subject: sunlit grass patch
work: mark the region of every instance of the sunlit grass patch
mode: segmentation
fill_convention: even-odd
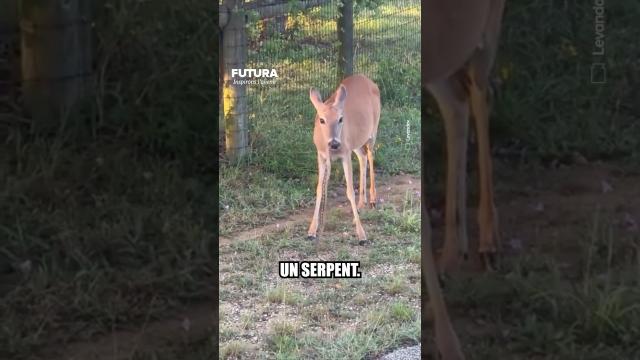
[[[245,342],[241,341],[231,341],[220,348],[220,359],[234,359],[241,358],[245,355],[250,354],[253,347],[250,343]]]
[[[294,305],[299,304],[302,300],[301,295],[295,291],[288,289],[283,285],[279,285],[274,288],[269,289],[266,294],[267,301],[274,303],[283,303],[289,305]]]

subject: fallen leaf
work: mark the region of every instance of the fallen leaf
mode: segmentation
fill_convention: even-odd
[[[545,207],[543,203],[541,202],[537,202],[533,207],[534,210],[538,212],[540,212],[544,211]]]
[[[522,240],[518,238],[511,238],[509,241],[509,243],[510,247],[514,250],[522,250],[523,246],[522,244]]]
[[[181,325],[184,331],[189,331],[191,327],[191,322],[189,318],[184,318]]]
[[[639,228],[638,224],[634,218],[629,213],[625,213],[624,216],[623,221],[623,225],[626,230],[633,232],[638,232]]]

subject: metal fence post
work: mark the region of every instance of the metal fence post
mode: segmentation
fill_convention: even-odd
[[[339,17],[337,23],[338,38],[340,43],[338,58],[338,83],[346,76],[353,74],[353,0],[342,0],[341,3]]]
[[[224,73],[223,100],[223,105],[225,132],[225,146],[226,156],[232,160],[237,159],[247,154],[249,144],[247,103],[246,92],[246,85],[235,84],[232,77],[232,69],[244,69],[247,57],[247,40],[245,14],[241,6],[243,1],[229,0],[225,2],[228,17],[223,32],[223,69]]]

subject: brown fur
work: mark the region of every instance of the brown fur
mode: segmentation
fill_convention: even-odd
[[[480,185],[480,200],[478,220],[480,231],[478,252],[485,257],[496,252],[498,239],[497,220],[493,198],[492,168],[488,132],[489,108],[487,102],[489,76],[497,50],[504,0],[465,1],[461,0],[429,0],[423,3],[423,32],[422,77],[423,85],[436,99],[445,123],[447,139],[447,171],[445,229],[445,244],[440,266],[441,271],[457,269],[460,253],[466,255],[469,249],[466,226],[466,174],[468,130],[470,117],[474,119],[478,142],[478,153]],[[436,343],[443,359],[448,360],[464,359],[460,344],[451,324],[437,279],[436,269],[431,251],[431,236],[429,224],[423,224],[423,275],[432,301],[435,314]],[[423,208],[423,219],[429,219]]]
[[[380,100],[380,93],[377,85],[363,75],[354,75],[346,78],[342,81],[335,93],[323,102],[318,92],[313,89],[310,90],[310,99],[316,110],[313,139],[317,150],[319,172],[316,205],[315,211],[308,232],[308,238],[313,239],[318,238],[318,234],[322,229],[322,223],[326,198],[326,189],[330,173],[331,161],[337,158],[341,159],[343,164],[347,186],[347,195],[352,207],[357,237],[361,242],[366,240],[366,235],[360,221],[357,208],[363,207],[367,199],[365,195],[367,163],[371,171],[370,205],[374,206],[376,201],[375,178],[373,163],[374,148],[381,109]],[[355,194],[353,188],[351,153],[356,153],[360,166],[360,198],[357,206],[355,202]],[[339,144],[336,149],[330,148],[330,143]]]

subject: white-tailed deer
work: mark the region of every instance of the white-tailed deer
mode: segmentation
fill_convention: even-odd
[[[316,204],[314,214],[308,232],[308,239],[312,240],[317,239],[322,230],[327,189],[330,173],[332,160],[338,158],[342,160],[346,182],[346,191],[353,213],[357,237],[360,244],[364,244],[367,239],[358,214],[358,208],[362,208],[367,204],[366,189],[367,161],[370,169],[370,177],[369,204],[375,208],[376,198],[374,163],[374,150],[381,108],[379,90],[376,84],[363,75],[354,75],[346,78],[342,81],[335,93],[323,102],[319,93],[314,89],[310,89],[309,97],[316,111],[313,139],[317,150],[318,172],[318,179]],[[353,184],[352,161],[352,151],[358,156],[360,174],[359,189],[359,200],[356,206]]]
[[[466,172],[469,117],[475,120],[478,148],[480,196],[478,213],[479,231],[478,252],[487,267],[491,267],[492,257],[497,251],[499,243],[496,212],[493,198],[492,165],[489,141],[489,78],[496,54],[505,0],[428,0],[422,3],[422,84],[436,99],[445,123],[447,151],[447,165],[445,231],[444,249],[439,263],[441,271],[453,270],[458,266],[460,257],[468,255],[469,247],[466,224]],[[448,360],[465,359],[458,340],[450,322],[437,278],[431,243],[430,223],[423,223],[423,278],[430,295],[434,312],[436,343],[443,359]],[[428,222],[428,212],[423,201],[423,222]]]
[[[479,195],[478,221],[479,225],[478,252],[487,266],[491,265],[492,258],[497,252],[498,235],[497,220],[493,197],[492,165],[489,140],[489,77],[496,53],[504,4],[504,0],[430,0],[423,3],[424,18],[423,29],[424,45],[422,55],[422,84],[436,99],[445,123],[447,151],[447,177],[446,186],[445,241],[440,265],[442,270],[455,269],[461,257],[469,254],[469,243],[467,235],[466,179],[467,147],[470,117],[474,119],[478,143]]]

